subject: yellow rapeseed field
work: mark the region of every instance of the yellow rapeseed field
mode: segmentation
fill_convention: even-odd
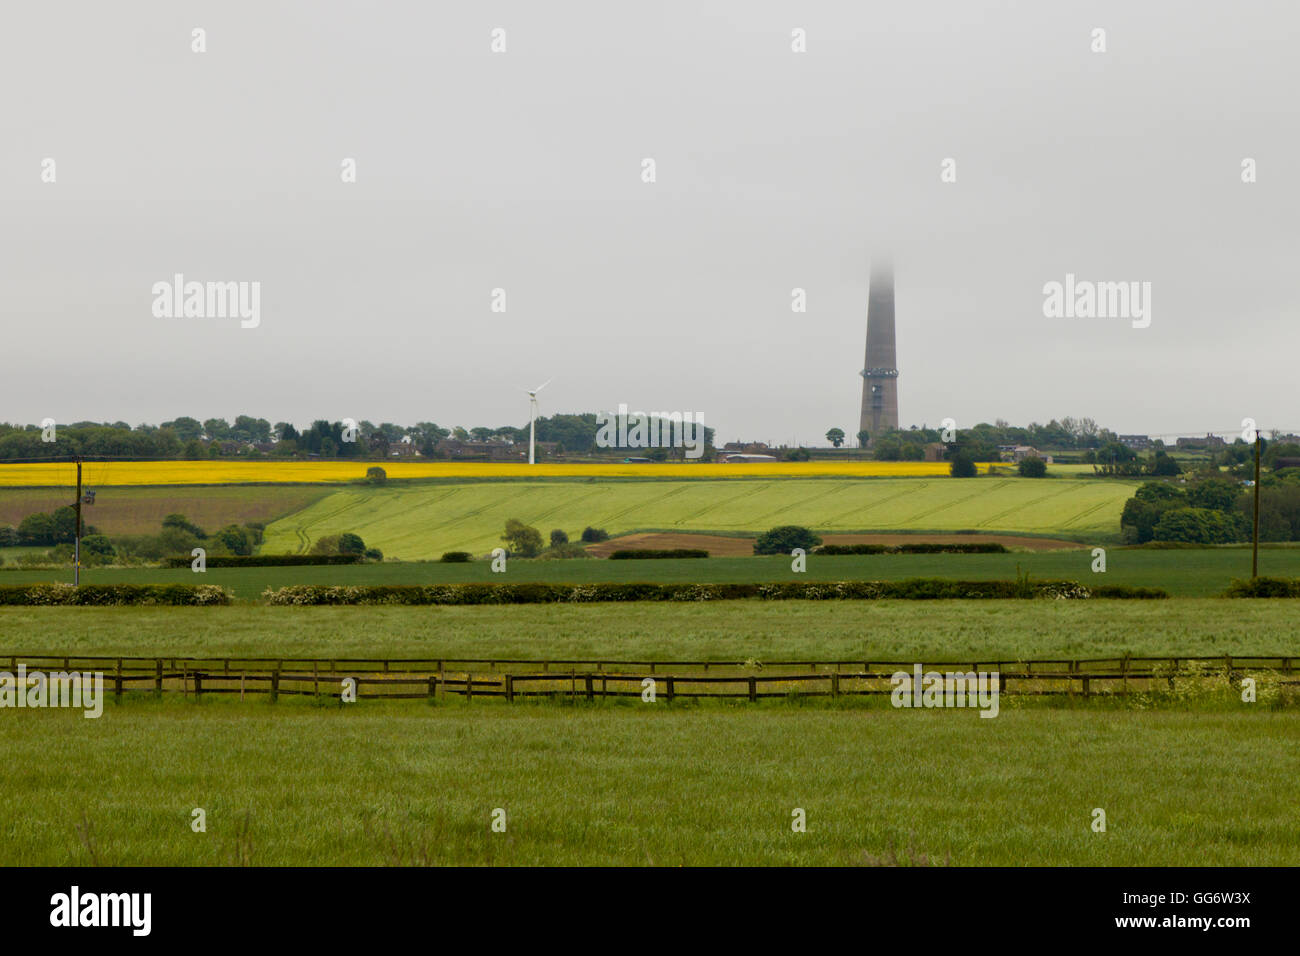
[[[947,475],[949,467],[945,462],[786,462],[734,464],[694,463],[625,464],[452,462],[404,462],[268,460],[262,461],[216,460],[212,461],[86,462],[82,479],[89,486],[214,485],[265,483],[343,483],[363,479],[368,468],[379,464],[391,479],[438,478],[634,477],[638,478],[817,477],[933,477]],[[67,463],[44,464],[0,464],[0,487],[66,487],[75,481],[75,466]],[[991,466],[981,464],[981,472]]]

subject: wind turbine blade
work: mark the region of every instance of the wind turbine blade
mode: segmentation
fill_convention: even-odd
[[[548,380],[542,385],[537,387],[533,392],[539,392],[553,381],[555,380],[553,378]]]

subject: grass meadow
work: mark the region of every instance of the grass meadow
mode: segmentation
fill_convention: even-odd
[[[1093,573],[1091,550],[980,554],[809,556],[806,573],[794,574],[788,556],[615,561],[599,559],[536,560],[510,559],[505,574],[492,573],[487,560],[455,565],[436,562],[390,562],[345,566],[210,568],[200,576],[188,568],[87,568],[82,571],[82,583],[208,583],[230,588],[238,600],[255,601],[266,588],[297,584],[426,584],[480,582],[541,582],[574,584],[639,581],[704,583],[800,580],[893,580],[914,577],[941,577],[957,579],[1014,579],[1019,570],[1036,578],[1063,578],[1087,583],[1163,587],[1172,595],[1208,597],[1222,594],[1232,579],[1250,577],[1251,552],[1247,547],[1163,550],[1110,548],[1107,553],[1107,572]],[[1265,548],[1260,551],[1260,573],[1267,576],[1300,577],[1300,548]],[[0,568],[0,586],[59,580],[71,581],[71,568],[57,571]]]
[[[615,865],[1297,865],[1300,861],[1293,783],[1300,770],[1300,737],[1293,714],[1261,710],[1194,713],[1029,707],[984,720],[971,711],[897,711],[887,706],[811,708],[780,702],[751,705],[368,704],[346,709],[299,704],[136,702],[109,707],[98,721],[67,711],[9,712],[0,726],[6,754],[5,800],[0,802],[0,865],[610,864]],[[1106,810],[1107,833],[1091,831],[1094,807]],[[791,832],[793,809],[806,811],[807,833]],[[207,832],[191,832],[191,812],[205,810]],[[489,827],[496,808],[505,810],[506,832]]]
[[[462,658],[713,660],[841,659],[932,660],[1071,658],[1134,656],[1300,656],[1300,630],[1296,629],[1294,600],[1173,599],[1168,601],[814,601],[420,607],[284,607],[250,606],[180,608],[0,607],[0,665],[8,654]]]

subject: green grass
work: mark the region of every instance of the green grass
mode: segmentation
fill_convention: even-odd
[[[1089,550],[996,554],[810,556],[805,574],[793,574],[789,557],[766,557],[614,561],[595,559],[543,560],[510,560],[505,574],[492,574],[489,563],[389,562],[365,565],[262,568],[210,568],[202,576],[187,569],[119,568],[83,569],[82,583],[209,583],[230,588],[240,600],[256,600],[266,588],[297,584],[421,584],[475,582],[530,582],[575,583],[635,581],[708,583],[802,580],[890,580],[914,577],[942,577],[956,579],[1014,579],[1019,569],[1037,578],[1063,578],[1086,583],[1162,587],[1174,595],[1207,597],[1222,594],[1233,578],[1249,578],[1251,555],[1247,548],[1218,548],[1155,550],[1109,548],[1105,574],[1091,572],[1092,556]],[[1267,548],[1260,551],[1260,573],[1265,576],[1300,577],[1300,548]],[[0,586],[57,580],[71,581],[71,569],[61,571],[0,569]]]
[[[95,504],[83,508],[84,521],[108,535],[157,534],[166,514],[180,513],[210,532],[229,524],[266,523],[306,507],[330,494],[331,488],[303,485],[258,485],[245,486],[105,487],[98,490]],[[59,507],[73,503],[75,495],[70,480],[68,489],[0,488],[0,526],[18,526],[23,518],[36,512],[50,512]],[[89,479],[100,464],[90,462],[87,466],[87,488],[95,486]]]
[[[358,705],[354,711],[278,704],[129,702],[92,721],[70,712],[8,712],[0,725],[6,760],[5,800],[0,803],[0,865],[608,864],[659,865],[946,863],[961,865],[1297,865],[1300,861],[1293,782],[1300,771],[1295,715],[1276,712],[1184,713],[1028,708],[983,721],[971,712],[895,711],[886,707],[811,709],[783,703],[732,706]],[[807,833],[791,832],[791,811],[798,806],[807,813]],[[207,833],[190,831],[193,808],[206,810]],[[1105,835],[1089,829],[1097,806],[1108,814]],[[489,830],[494,808],[506,810],[506,833]]]
[[[340,490],[269,526],[263,548],[266,553],[303,552],[321,536],[353,531],[391,558],[414,559],[436,557],[450,549],[484,553],[499,545],[506,519],[517,518],[542,530],[564,529],[574,541],[585,526],[603,527],[613,535],[644,528],[680,530],[758,531],[784,524],[799,524],[823,530],[979,530],[989,532],[1052,534],[1101,543],[1118,538],[1120,511],[1137,483],[1064,478],[1051,481],[1013,478],[986,478],[958,481],[947,478],[882,478],[874,479],[798,479],[530,482],[469,482]]]
[[[1295,603],[1284,600],[1173,599],[1168,601],[721,602],[704,604],[600,605],[538,605],[475,607],[334,607],[98,608],[92,607],[0,608],[0,667],[8,654],[357,657],[740,660],[815,659],[937,660],[1113,657],[1124,654],[1157,656],[1292,655],[1300,659],[1300,630],[1295,629]]]

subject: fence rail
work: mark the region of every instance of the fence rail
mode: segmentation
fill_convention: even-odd
[[[537,697],[599,698],[642,697],[647,679],[654,681],[655,694],[667,699],[720,698],[838,697],[891,694],[898,671],[912,675],[918,663],[924,673],[997,673],[1000,694],[1028,696],[1113,696],[1173,687],[1177,678],[1223,679],[1231,687],[1250,674],[1272,675],[1282,685],[1300,685],[1294,677],[1296,658],[1282,655],[1203,657],[1133,657],[1012,661],[658,661],[471,659],[114,657],[49,654],[0,655],[10,672],[100,672],[119,700],[126,690],[139,690],[195,696],[223,694],[343,698],[345,679],[351,678],[357,699],[435,699],[447,695],[506,699]]]

